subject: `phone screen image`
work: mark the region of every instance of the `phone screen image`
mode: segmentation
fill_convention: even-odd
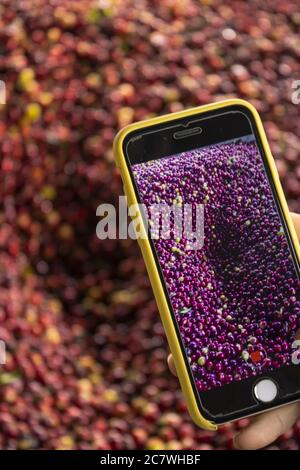
[[[299,281],[261,155],[253,134],[239,138],[131,165],[141,202],[149,209],[153,204],[162,203],[181,206],[199,204],[203,206],[204,237],[202,246],[194,250],[184,232],[180,237],[158,238],[153,240],[157,257],[195,383],[198,391],[206,391],[284,367],[292,366],[293,345],[300,322]]]

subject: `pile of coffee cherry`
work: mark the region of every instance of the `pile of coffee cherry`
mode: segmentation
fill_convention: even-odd
[[[300,211],[300,169],[299,165],[300,133],[299,106],[292,101],[293,82],[300,78],[299,8],[296,1],[260,3],[183,0],[173,2],[141,0],[137,9],[135,1],[47,0],[14,2],[2,0],[0,7],[0,78],[6,86],[6,105],[0,105],[0,339],[6,343],[6,364],[0,367],[0,449],[230,449],[234,432],[247,424],[247,420],[224,426],[216,434],[200,430],[189,419],[177,379],[172,378],[166,363],[168,348],[140,252],[135,242],[130,240],[99,240],[96,236],[96,207],[103,202],[116,204],[122,191],[120,176],[113,162],[112,141],[119,128],[133,121],[234,96],[249,99],[261,113],[291,209]],[[273,448],[294,449],[299,447],[300,428],[298,424],[274,444]]]

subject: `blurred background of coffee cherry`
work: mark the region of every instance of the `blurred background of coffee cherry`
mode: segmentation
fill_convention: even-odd
[[[176,379],[171,376],[166,364],[168,348],[137,243],[130,240],[99,241],[95,236],[97,206],[104,202],[117,203],[122,187],[119,174],[113,163],[112,142],[117,129],[133,121],[235,96],[251,100],[261,114],[291,210],[300,211],[300,106],[292,102],[292,82],[300,79],[300,13],[297,1],[258,1],[180,0],[140,1],[44,0],[0,1],[0,78],[6,85],[6,105],[0,105],[0,337],[7,344],[7,364],[0,369],[0,449],[229,449],[234,431],[245,426],[247,420],[224,426],[217,434],[199,430],[190,420]],[[300,424],[270,447],[284,449],[299,449]]]

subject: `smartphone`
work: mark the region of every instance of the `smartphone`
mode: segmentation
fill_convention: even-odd
[[[300,272],[299,268],[300,250],[296,234],[261,121],[255,107],[243,100],[233,99],[133,124],[120,131],[114,142],[116,161],[120,168],[129,204],[137,205],[146,236],[138,239],[144,258],[180,381],[191,416],[199,426],[215,430],[220,424],[264,411],[300,399],[300,343],[297,339],[297,331],[300,326]],[[167,213],[170,227],[164,226]]]

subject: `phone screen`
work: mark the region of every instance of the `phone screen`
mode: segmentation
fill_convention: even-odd
[[[200,393],[293,365],[293,345],[300,322],[299,280],[260,152],[254,135],[250,132],[246,135],[160,157],[157,148],[155,158],[133,164],[132,171],[141,201],[149,211],[152,205],[164,204],[183,208],[187,205],[202,207],[202,226],[195,229],[195,220],[190,227],[190,232],[174,236],[174,227],[169,237],[157,236],[153,241],[158,260],[196,386]],[[191,230],[196,236],[201,231],[202,243],[191,246]]]

